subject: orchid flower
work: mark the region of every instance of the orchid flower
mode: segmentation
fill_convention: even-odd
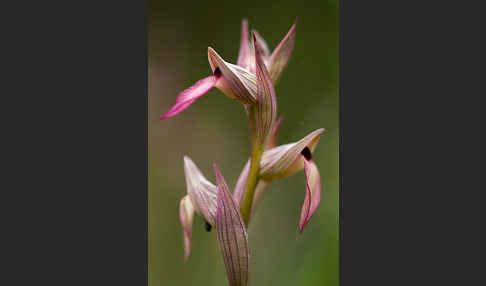
[[[183,227],[183,235],[185,251],[185,260],[187,260],[190,254],[192,243],[192,225],[194,213],[201,215],[210,226],[215,226],[227,271],[229,281],[231,285],[246,285],[248,279],[249,257],[248,236],[237,204],[230,193],[227,184],[215,164],[214,166],[218,187],[208,181],[190,158],[186,156],[184,158],[184,167],[188,194],[181,199],[179,210],[180,220]]]
[[[282,121],[282,117],[275,125],[272,134],[272,136],[266,151],[262,155],[260,163],[260,171],[259,175],[260,179],[256,187],[255,194],[253,200],[252,215],[255,210],[270,182],[289,176],[303,169],[304,169],[306,180],[306,192],[303,207],[302,205],[301,216],[299,224],[299,231],[302,232],[304,228],[318,208],[321,198],[321,182],[319,172],[315,163],[312,159],[312,154],[324,129],[318,129],[312,132],[302,139],[296,142],[275,147],[277,133]],[[248,161],[240,175],[235,188],[234,198],[239,205],[243,197],[243,194],[247,180],[250,160]]]
[[[302,139],[297,142],[283,145],[268,150],[263,153],[260,163],[260,178],[267,182],[289,176],[304,168],[306,180],[306,193],[303,206],[301,212],[299,227],[299,231],[302,232],[304,228],[318,208],[321,198],[321,180],[317,166],[312,159],[312,154],[324,129],[320,128],[312,132]]]
[[[238,59],[238,66],[225,61],[213,48],[208,47],[208,59],[213,75],[207,77],[200,80],[190,87],[183,91],[177,96],[175,104],[164,114],[159,118],[162,119],[172,117],[189,107],[192,103],[215,87],[220,90],[229,97],[238,101],[247,106],[251,106],[257,103],[257,89],[256,66],[254,58],[255,50],[253,42],[248,41],[248,25],[246,20],[243,20],[240,48]],[[267,44],[255,30],[253,33],[262,47],[263,57],[273,83],[276,83],[289,62],[294,46],[295,38],[296,21],[287,34],[270,56]]]
[[[192,225],[194,213],[196,213],[204,218],[204,219],[209,226],[214,226],[217,207],[217,187],[205,178],[203,174],[189,157],[184,156],[184,168],[187,190],[187,195],[181,199],[179,207],[179,214],[181,223],[183,227],[183,233],[185,256],[185,261],[189,258],[192,246]]]

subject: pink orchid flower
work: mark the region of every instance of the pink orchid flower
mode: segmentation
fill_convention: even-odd
[[[183,235],[185,251],[185,260],[187,260],[190,254],[192,245],[192,229],[193,217],[195,213],[201,215],[209,225],[216,228],[217,236],[225,264],[230,285],[247,285],[249,268],[249,262],[250,256],[248,242],[248,235],[239,210],[237,202],[233,198],[225,181],[215,164],[214,168],[218,185],[216,186],[205,178],[201,172],[190,158],[186,156],[184,158],[184,168],[186,177],[187,189],[188,194],[181,199],[179,210],[180,220],[183,227]]]
[[[276,139],[278,130],[282,122],[282,117],[274,126],[271,137],[266,150],[263,154],[260,163],[260,180],[256,187],[252,210],[253,214],[270,182],[287,177],[303,169],[304,169],[306,181],[306,192],[304,201],[301,212],[301,216],[299,224],[299,231],[302,232],[304,228],[318,208],[321,198],[321,180],[317,166],[312,158],[312,154],[324,129],[318,129],[312,132],[299,141],[275,147],[277,139]],[[250,161],[248,161],[242,171],[235,187],[234,197],[239,205],[243,198],[248,175]]]
[[[248,40],[248,25],[246,20],[243,19],[240,48],[237,65],[225,62],[213,48],[208,47],[208,58],[213,75],[207,77],[200,80],[193,85],[182,92],[177,96],[175,104],[164,114],[159,119],[164,119],[174,116],[186,109],[194,102],[213,88],[216,87],[229,97],[237,100],[246,106],[250,106],[257,103],[257,86],[255,56],[255,50],[253,42]],[[287,34],[271,54],[266,43],[260,35],[254,30],[253,35],[261,46],[263,59],[274,85],[278,81],[282,73],[285,69],[290,59],[294,46],[297,19]]]

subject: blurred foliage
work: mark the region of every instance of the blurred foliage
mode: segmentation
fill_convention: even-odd
[[[338,285],[339,247],[339,200],[338,147],[339,143],[338,66],[338,1],[243,1],[211,1],[170,1],[150,0],[148,25],[149,59],[149,285],[227,285],[226,274],[214,231],[206,233],[202,219],[196,216],[193,227],[193,252],[188,262],[184,264],[182,233],[178,215],[179,200],[186,194],[183,166],[183,155],[190,156],[210,181],[215,182],[211,164],[217,164],[232,189],[250,153],[248,121],[242,106],[215,89],[176,117],[162,121],[157,119],[174,103],[177,94],[211,72],[207,58],[207,47],[212,46],[227,62],[236,62],[239,45],[241,19],[246,16],[252,29],[258,30],[273,50],[298,16],[296,44],[292,59],[276,88],[279,114],[285,117],[279,136],[279,144],[294,142],[321,126],[326,129],[314,153],[314,158],[320,170],[323,186],[323,196],[320,207],[302,234],[298,233],[298,223],[305,192],[305,180],[303,171],[271,184],[250,226],[249,235],[251,250],[250,285]]]

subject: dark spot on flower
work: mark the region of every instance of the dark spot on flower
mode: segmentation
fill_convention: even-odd
[[[205,222],[205,228],[207,232],[210,232],[212,228],[211,224],[209,224],[206,220]]]
[[[311,160],[312,158],[311,152],[309,148],[307,147],[305,147],[301,152],[301,153],[307,161]]]
[[[218,66],[214,71],[214,75],[218,77],[221,76],[221,72]]]

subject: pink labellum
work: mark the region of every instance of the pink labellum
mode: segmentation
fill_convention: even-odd
[[[302,232],[305,226],[309,221],[313,215],[316,211],[320,203],[321,197],[321,181],[320,177],[319,172],[316,165],[311,158],[309,161],[302,156],[302,159],[304,163],[304,167],[306,180],[306,193],[303,205],[301,212],[299,227],[299,231]]]
[[[232,197],[227,184],[215,164],[214,166],[218,187],[217,210],[215,221],[217,236],[225,265],[228,279],[230,286],[246,286],[248,282],[249,264],[250,254],[248,244],[248,237],[247,232],[238,207]]]
[[[207,77],[198,81],[192,86],[188,88],[179,94],[174,105],[163,115],[159,119],[163,119],[171,117],[176,115],[184,110],[189,107],[192,103],[205,94],[211,89],[215,86],[220,76],[218,75],[214,75]]]

